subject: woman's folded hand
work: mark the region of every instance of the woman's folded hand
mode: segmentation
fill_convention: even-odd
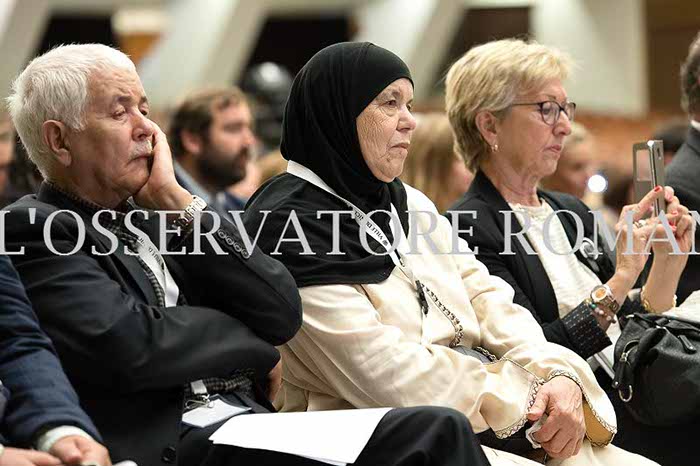
[[[535,422],[545,413],[549,416],[540,430],[533,435],[534,439],[540,444],[550,457],[564,459],[577,454],[581,447],[585,433],[585,423],[582,405],[582,392],[578,385],[570,379],[564,376],[558,376],[543,385],[540,389],[533,405],[528,414],[528,420]]]

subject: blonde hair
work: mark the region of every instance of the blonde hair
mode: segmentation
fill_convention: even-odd
[[[500,119],[519,95],[535,91],[553,79],[564,80],[568,75],[572,63],[570,57],[557,49],[529,41],[507,39],[487,43],[473,48],[451,66],[446,79],[446,110],[456,138],[455,150],[463,157],[470,171],[476,171],[490,150],[489,146],[483,138],[476,125],[477,114],[482,111],[490,111]]]
[[[418,124],[412,137],[408,155],[401,178],[403,181],[421,191],[435,204],[439,212],[443,212],[455,201],[446,190],[447,181],[452,172],[452,166],[457,156],[454,150],[454,137],[450,123],[446,115],[438,113],[431,113],[417,116]]]

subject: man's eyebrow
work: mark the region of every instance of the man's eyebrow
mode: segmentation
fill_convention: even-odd
[[[112,105],[117,103],[124,104],[131,104],[134,100],[132,96],[127,94],[121,94],[123,95],[118,95],[114,97],[112,101]],[[142,96],[139,101],[139,106],[141,105],[148,104],[148,100],[146,96]]]

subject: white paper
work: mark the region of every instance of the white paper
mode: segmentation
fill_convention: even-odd
[[[695,291],[687,297],[685,301],[679,306],[668,311],[667,314],[673,316],[689,320],[700,321],[700,291]]]
[[[207,406],[203,406],[184,413],[182,417],[182,422],[199,428],[206,427],[242,413],[249,411],[252,408],[235,406],[226,402],[221,399],[215,399]]]
[[[229,420],[211,436],[210,440],[216,444],[220,444],[282,452],[313,459],[337,466],[355,462],[369,440],[380,421],[391,408],[378,408],[290,413],[275,413],[253,414],[235,417]]]
[[[549,416],[545,412],[537,421],[526,430],[525,434],[527,439],[530,443],[534,449],[538,449],[542,448],[540,443],[534,439],[533,435],[541,429]]]

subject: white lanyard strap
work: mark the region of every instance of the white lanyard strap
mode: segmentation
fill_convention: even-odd
[[[367,233],[381,245],[389,254],[395,265],[403,270],[404,266],[403,262],[396,250],[392,249],[392,244],[378,225],[360,209],[349,201],[340,196],[317,175],[311,170],[301,164],[290,160],[288,163],[287,172],[304,180],[322,189],[340,200],[353,210],[354,216],[354,220],[362,227],[366,227]],[[396,235],[392,219],[389,224],[395,239]],[[397,211],[392,203],[391,208],[395,218],[398,218]],[[401,228],[402,237],[406,237]],[[400,237],[399,242],[403,239]]]
[[[177,305],[179,294],[179,287],[170,273],[164,260],[158,251],[158,249],[146,234],[137,236],[136,252],[146,265],[152,272],[160,285],[164,293],[165,305],[169,307]]]
[[[287,172],[304,180],[322,189],[340,200],[353,210],[355,221],[362,227],[363,223],[367,228],[367,232],[387,250],[394,264],[409,280],[416,289],[423,316],[426,316],[428,311],[428,304],[423,286],[419,280],[415,278],[413,271],[407,265],[399,254],[397,250],[392,250],[392,243],[388,239],[379,226],[361,210],[349,201],[340,196],[317,175],[312,170],[292,160],[288,161]],[[402,228],[399,228],[399,246],[397,249],[407,245],[407,239]],[[395,239],[397,234],[394,227],[393,220],[389,222],[393,234]],[[392,203],[391,208],[395,218],[399,218],[395,207]]]

